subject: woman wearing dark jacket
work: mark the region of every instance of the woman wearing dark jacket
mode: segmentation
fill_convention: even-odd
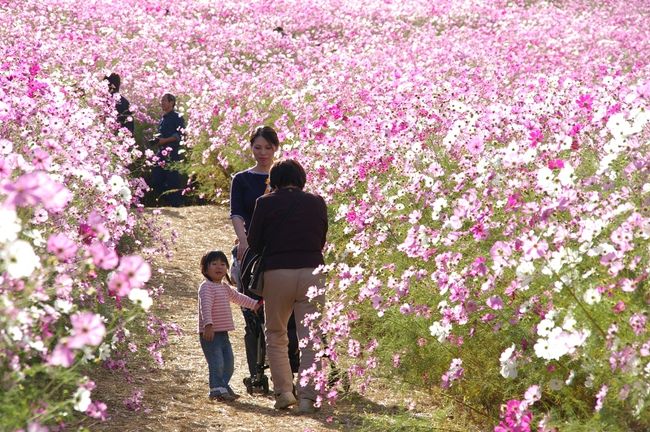
[[[250,137],[250,148],[256,164],[252,167],[238,173],[234,175],[231,186],[230,205],[231,219],[238,241],[234,251],[233,262],[233,277],[240,292],[244,292],[240,278],[241,259],[248,245],[247,238],[247,230],[249,229],[256,200],[266,192],[269,173],[280,144],[276,131],[271,126],[260,126],[253,131]],[[249,392],[256,389],[255,385],[262,385],[256,378],[258,365],[257,350],[259,333],[258,332],[259,321],[255,313],[250,310],[242,308],[245,321],[245,334],[244,338],[248,368],[250,375],[244,381]],[[288,326],[290,341],[289,357],[292,371],[297,372],[299,364],[298,343],[295,328],[295,321],[291,319]],[[260,298],[250,293],[245,293],[256,299]]]
[[[297,327],[298,339],[308,338],[309,330],[303,323],[305,315],[317,312],[324,302],[324,296],[320,295],[310,300],[307,296],[308,289],[313,286],[324,288],[323,274],[314,275],[314,270],[324,263],[322,252],[325,243],[328,226],[326,205],[322,197],[303,191],[306,180],[305,171],[296,160],[283,160],[275,163],[270,171],[270,184],[272,192],[257,199],[248,235],[248,245],[254,252],[263,253],[266,344],[267,352],[276,399],[275,408],[280,409],[286,408],[298,402],[292,393],[293,379],[287,353],[288,348],[287,324],[293,309]],[[311,383],[305,387],[298,386],[297,393],[300,400],[299,411],[305,413],[313,413],[316,391]],[[299,376],[314,363],[315,354],[310,342],[306,347],[300,349],[300,361]]]

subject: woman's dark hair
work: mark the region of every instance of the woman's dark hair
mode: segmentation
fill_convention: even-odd
[[[167,93],[163,95],[163,98],[172,104],[173,107],[175,107],[176,99],[177,98],[173,95],[169,93]]]
[[[304,188],[306,181],[306,172],[298,161],[291,159],[284,159],[275,162],[271,168],[270,173],[270,185],[271,189],[275,189],[290,186],[295,186],[302,190]]]
[[[263,138],[276,149],[280,146],[279,140],[276,131],[272,127],[268,126],[258,126],[252,133],[250,137],[250,145],[252,146],[256,138],[261,137]]]
[[[203,255],[200,262],[201,272],[206,279],[210,280],[207,273],[208,268],[211,263],[215,261],[222,261],[226,263],[226,267],[229,268],[229,263],[227,257],[225,253],[221,251],[210,251]],[[233,285],[232,281],[227,273],[226,278],[230,285]]]

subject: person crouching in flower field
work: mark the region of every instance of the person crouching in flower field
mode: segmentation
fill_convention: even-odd
[[[232,283],[228,275],[229,265],[226,255],[221,251],[212,251],[205,254],[200,260],[201,272],[206,279],[200,284],[198,292],[198,308],[200,343],[208,365],[209,373],[210,400],[230,401],[235,400],[238,396],[229,385],[230,380],[234,371],[234,356],[228,333],[235,329],[229,302],[233,302],[241,306],[257,311],[262,303],[236,291],[231,285]],[[223,282],[224,277],[229,284]]]

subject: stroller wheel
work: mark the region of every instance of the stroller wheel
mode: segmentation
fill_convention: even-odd
[[[243,379],[243,382],[246,388],[247,393],[250,395],[252,395],[254,390],[252,381],[253,380],[249,377]]]

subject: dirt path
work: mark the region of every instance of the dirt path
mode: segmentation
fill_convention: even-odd
[[[122,432],[139,431],[173,432],[198,431],[267,432],[278,431],[315,432],[339,430],[346,431],[357,429],[364,415],[373,415],[388,419],[386,425],[363,430],[437,430],[458,432],[477,429],[457,425],[459,418],[446,407],[438,410],[436,401],[426,394],[416,394],[412,391],[399,395],[396,384],[377,381],[365,397],[351,392],[334,407],[326,406],[312,416],[300,416],[292,410],[280,411],[273,409],[273,398],[261,395],[248,396],[242,381],[247,374],[243,336],[244,322],[238,306],[232,305],[236,329],[230,336],[235,356],[235,372],[230,385],[243,397],[233,403],[210,402],[207,397],[208,383],[208,370],[196,334],[197,289],[202,277],[198,268],[201,255],[211,249],[230,250],[235,238],[226,208],[213,206],[160,209],[165,235],[170,236],[172,227],[178,234],[172,261],[162,258],[153,264],[153,286],[163,284],[165,289],[155,313],[166,321],[178,324],[184,332],[181,336],[171,335],[169,345],[164,351],[164,364],[161,368],[152,367],[150,361],[131,371],[132,382],[128,382],[122,372],[114,372],[99,368],[91,377],[98,385],[93,395],[109,405],[109,421],[100,423],[83,422],[92,431]],[[390,420],[394,416],[425,420],[424,427],[394,428]],[[126,408],[123,401],[137,388],[143,391],[142,408],[136,411]],[[408,412],[404,407],[407,400],[416,401],[421,409]],[[158,273],[158,268],[163,268],[165,273]]]
[[[235,239],[226,208],[211,206],[162,209],[161,217],[165,222],[169,221],[179,235],[173,259],[169,262],[162,259],[155,264],[164,268],[165,274],[158,274],[154,265],[154,282],[164,284],[165,291],[162,297],[163,308],[159,308],[157,312],[163,319],[177,323],[185,333],[181,336],[173,336],[164,354],[165,362],[161,369],[134,370],[135,386],[143,389],[143,410],[135,412],[125,408],[122,402],[134,389],[117,374],[101,371],[95,396],[109,403],[111,420],[105,423],[91,425],[91,430],[120,431],[268,431],[280,430],[303,431],[321,431],[347,429],[340,421],[332,422],[333,407],[325,407],[314,416],[299,416],[292,411],[274,411],[272,398],[261,395],[248,396],[242,383],[246,371],[245,350],[243,343],[243,319],[238,306],[232,305],[236,329],[230,336],[235,356],[235,373],[230,385],[242,396],[238,401],[228,403],[210,402],[207,397],[207,367],[196,335],[197,288],[202,279],[198,266],[201,255],[209,249],[230,250]]]

